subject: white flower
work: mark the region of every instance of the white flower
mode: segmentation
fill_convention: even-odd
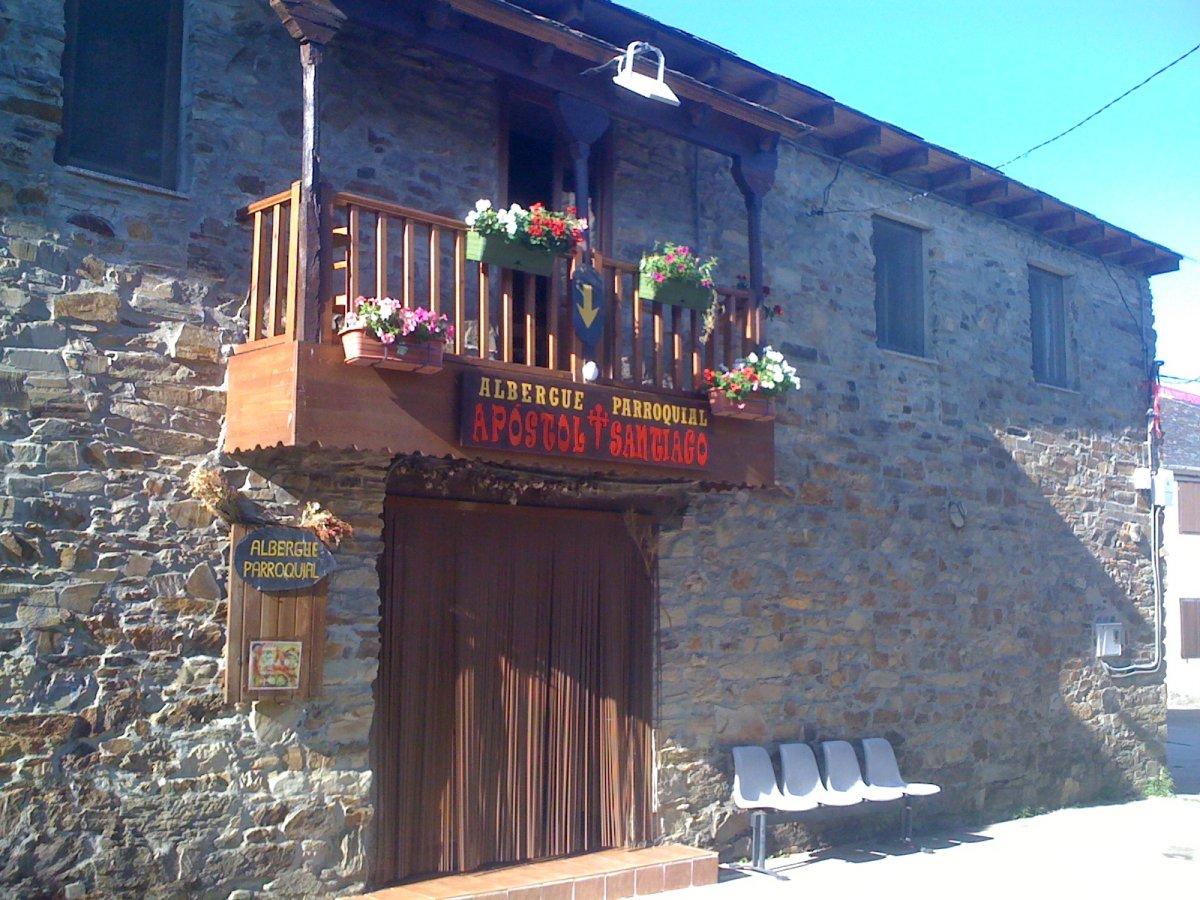
[[[587,220],[584,218],[582,218],[577,220],[576,226],[579,230],[583,231],[587,230],[588,224]]]
[[[470,227],[474,227],[478,217],[478,211],[472,211],[467,214],[465,218],[466,224]]]
[[[510,219],[505,226],[505,230],[510,237],[515,235],[518,229],[518,224],[516,219]]]
[[[478,212],[483,212],[492,208],[492,204],[490,200],[481,198],[475,203],[475,210]]]
[[[754,353],[750,353],[746,358],[746,362],[752,365],[756,364],[758,361],[758,356]]]
[[[782,362],[783,356],[780,352],[768,347],[765,352],[765,356],[767,360],[775,362]]]

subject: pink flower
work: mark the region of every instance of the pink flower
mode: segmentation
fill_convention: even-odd
[[[384,332],[379,335],[379,338],[383,344],[388,345],[394,343],[395,339],[395,335],[389,332]]]
[[[660,272],[655,272],[653,275],[654,280],[659,283],[665,282],[665,275]]]

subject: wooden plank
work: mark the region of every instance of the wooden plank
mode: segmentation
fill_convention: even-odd
[[[654,387],[663,387],[664,378],[663,313],[662,304],[656,301],[652,301],[652,327]]]
[[[682,360],[683,352],[682,337],[681,332],[683,315],[681,306],[671,306],[671,351],[672,373],[672,388],[676,390],[683,390],[682,376],[683,370]]]
[[[547,332],[546,336],[547,356],[547,368],[551,371],[557,371],[559,363],[558,355],[560,350],[559,335],[559,309],[562,297],[561,284],[561,272],[559,263],[556,259],[549,286],[549,301],[547,313]]]
[[[296,334],[298,318],[303,318],[303,311],[297,308],[299,291],[299,264],[301,231],[300,222],[301,199],[299,182],[294,182],[293,187],[289,220],[289,235],[287,263],[287,301],[284,325],[284,333],[293,338]]]
[[[244,207],[236,214],[239,219],[246,219],[255,213],[264,211],[276,206],[287,201],[292,195],[292,189],[289,187],[288,189],[249,204]]]
[[[489,264],[480,263],[478,269],[478,288],[479,292],[478,305],[478,326],[477,331],[478,357],[486,360],[489,356],[490,330],[490,291]]]
[[[389,296],[388,271],[388,256],[389,252],[388,237],[389,216],[385,213],[379,213],[376,218],[375,241],[375,298],[383,298]]]
[[[414,249],[415,241],[414,232],[415,228],[414,221],[406,217],[403,221],[402,243],[403,261],[403,305],[407,308],[416,305],[415,288],[415,266],[416,262]]]
[[[536,332],[536,311],[537,277],[531,273],[524,273],[524,345],[525,365],[532,367],[536,362],[537,337]]]
[[[429,227],[429,309],[436,314],[440,309],[441,277],[441,261],[440,242],[441,230],[435,225]]]
[[[606,329],[608,349],[606,364],[609,379],[623,380],[622,351],[621,339],[623,331],[621,327],[623,302],[623,276],[619,269],[610,266],[608,283],[610,287],[611,305],[606,312],[608,325]]]
[[[280,277],[283,260],[282,238],[283,224],[283,205],[277,205],[272,210],[271,265],[269,289],[270,293],[270,307],[265,337],[273,337],[279,333],[278,322],[282,281]]]
[[[249,699],[253,694],[245,687],[247,682],[248,655],[250,641],[258,639],[262,636],[261,629],[262,602],[263,596],[260,592],[250,586],[246,586],[243,607],[243,636],[241,645],[238,650],[243,668],[240,678],[241,691],[243,700]]]
[[[463,336],[465,325],[466,281],[465,233],[457,230],[454,234],[454,303],[453,318],[455,333],[453,345],[455,353],[459,354],[463,352]]]
[[[308,697],[313,698],[318,697],[322,694],[325,649],[325,641],[328,594],[328,579],[324,579],[315,588],[314,601],[312,605],[312,620],[311,629],[313,636],[313,649],[310,656],[311,664],[309,672]]]
[[[263,250],[262,245],[264,218],[262,210],[253,213],[252,260],[250,290],[250,303],[248,333],[248,341],[252,342],[262,338],[262,316],[263,306],[262,299]]]
[[[244,657],[242,651],[244,631],[244,611],[245,585],[237,573],[234,561],[234,550],[246,532],[245,526],[235,523],[230,525],[229,566],[229,586],[227,608],[227,622],[225,698],[228,703],[237,703],[241,701]]]
[[[644,342],[643,327],[643,306],[636,277],[632,286],[631,312],[632,318],[631,329],[632,351],[632,380],[635,385],[642,385],[643,375],[642,371]]]
[[[311,667],[311,657],[315,646],[312,625],[314,589],[297,592],[294,601],[294,617],[291,635],[302,643],[302,650],[300,687],[296,694],[300,698],[310,697]]]
[[[296,606],[301,592],[289,592],[278,596],[276,631],[276,636],[281,639],[291,639],[295,638],[296,614]]]
[[[348,208],[348,231],[349,243],[346,253],[346,287],[347,307],[349,311],[354,311],[356,307],[356,302],[360,294],[359,278],[361,245],[360,232],[360,211],[356,205],[351,204]]]
[[[702,386],[700,331],[702,327],[702,314],[696,310],[691,310],[689,327],[690,347],[690,389],[695,390],[700,390]]]
[[[500,329],[501,359],[505,362],[511,363],[513,359],[513,296],[514,274],[511,269],[501,269],[501,310]]]

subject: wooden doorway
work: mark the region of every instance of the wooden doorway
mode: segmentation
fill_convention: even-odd
[[[488,866],[638,844],[651,838],[652,579],[643,555],[621,514],[388,497],[385,509],[384,602],[375,732],[378,817],[376,882],[383,885],[430,874],[471,871]]]

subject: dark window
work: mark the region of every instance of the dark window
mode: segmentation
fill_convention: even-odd
[[[1031,266],[1029,272],[1033,366],[1035,378],[1038,382],[1068,388],[1066,340],[1066,320],[1064,298],[1064,277]]]
[[[875,256],[876,322],[877,343],[881,347],[920,356],[925,354],[925,331],[923,253],[923,235],[922,230],[877,216],[873,221],[872,245]]]
[[[176,187],[180,93],[181,0],[68,0],[66,7],[67,36],[63,60],[64,92],[64,120],[56,154],[58,162],[166,187]]]
[[[1200,534],[1200,482],[1194,481],[1177,481],[1177,491],[1179,522],[1179,532],[1183,534]]]
[[[1181,658],[1187,659],[1200,658],[1200,599],[1186,599],[1180,599],[1181,654]]]

